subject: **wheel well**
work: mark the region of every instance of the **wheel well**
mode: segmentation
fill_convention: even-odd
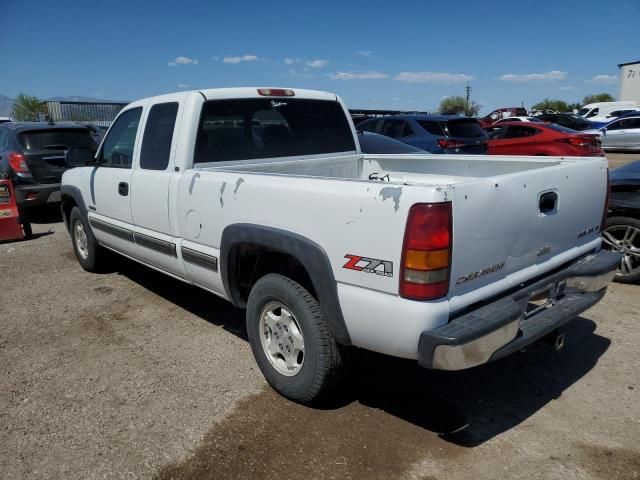
[[[70,228],[70,218],[71,210],[77,205],[75,201],[72,197],[63,197],[61,205],[61,209],[63,217],[63,220],[68,231]]]
[[[262,277],[271,273],[278,273],[298,282],[317,298],[314,287],[308,272],[301,262],[295,257],[290,254],[271,249],[264,246],[246,243],[242,243],[234,246],[229,258],[230,279],[230,288],[236,289],[245,305],[252,287]]]

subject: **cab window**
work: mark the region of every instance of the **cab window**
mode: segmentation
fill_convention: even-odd
[[[152,170],[165,170],[168,166],[173,135],[178,108],[178,102],[154,104],[149,113],[145,126],[140,157],[140,168]]]
[[[116,119],[105,139],[103,145],[99,158],[100,167],[127,168],[131,168],[136,137],[142,110],[142,108],[138,107],[124,112]]]

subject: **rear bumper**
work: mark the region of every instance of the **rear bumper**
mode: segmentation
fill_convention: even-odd
[[[40,184],[32,185],[16,185],[15,190],[17,204],[21,209],[25,209],[38,206],[49,203],[60,201],[60,183],[56,184],[48,184],[44,185]]]
[[[499,359],[523,348],[563,325],[598,302],[605,294],[607,286],[614,276],[621,257],[615,252],[602,250],[597,253],[586,256],[565,268],[535,281],[504,297],[457,317],[444,326],[421,333],[418,350],[418,363],[423,367],[444,370],[461,370]],[[550,298],[546,304],[531,308],[530,300],[542,292]]]

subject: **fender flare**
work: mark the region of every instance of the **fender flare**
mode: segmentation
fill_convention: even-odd
[[[236,307],[245,307],[245,303],[233,280],[237,263],[237,249],[233,247],[239,244],[251,244],[267,248],[272,251],[288,254],[298,260],[308,273],[316,293],[330,331],[338,343],[345,345],[350,345],[351,341],[340,306],[337,285],[329,258],[322,247],[308,238],[292,232],[262,225],[240,223],[227,226],[222,233],[220,252],[220,270],[223,283],[227,296]]]
[[[68,224],[67,216],[65,214],[64,209],[65,201],[70,198],[74,201],[76,205],[80,210],[82,215],[86,218],[87,216],[87,209],[81,192],[79,188],[75,186],[69,185],[63,185],[60,187],[61,197],[61,207],[63,220],[68,232],[70,228]]]

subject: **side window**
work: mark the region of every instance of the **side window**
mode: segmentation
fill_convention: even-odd
[[[383,135],[393,138],[397,138],[401,136],[402,128],[404,122],[401,120],[386,120],[383,127],[382,132]]]
[[[520,138],[525,137],[532,136],[540,132],[536,129],[522,126],[511,126],[507,128],[507,132],[504,138]]]
[[[605,128],[607,128],[607,130],[620,130],[624,128],[625,128],[625,120],[620,120],[613,122]]]
[[[593,117],[599,114],[599,108],[596,108],[590,111],[586,117],[587,118]]]
[[[440,123],[433,121],[422,120],[418,120],[418,124],[425,130],[433,135],[444,136],[445,134]]]
[[[378,125],[380,122],[380,120],[370,120],[362,123],[357,127],[357,131],[358,130],[376,133]]]
[[[402,137],[406,137],[413,136],[414,134],[414,132],[412,128],[409,123],[410,122],[405,122],[402,132]]]
[[[146,123],[142,144],[140,158],[140,167],[143,169],[156,170],[165,170],[168,165],[172,140],[178,108],[178,102],[172,102],[153,105],[149,113]]]
[[[500,139],[504,138],[505,135],[507,130],[507,127],[502,126],[504,127],[497,126],[499,127],[495,127],[487,129],[487,132],[489,139]]]
[[[629,125],[625,128],[634,129],[640,129],[640,118],[633,118],[629,119],[626,120],[629,120]]]
[[[104,141],[100,157],[100,165],[103,167],[126,168],[131,168],[134,146],[142,109],[143,108],[139,107],[124,112],[116,119]]]

